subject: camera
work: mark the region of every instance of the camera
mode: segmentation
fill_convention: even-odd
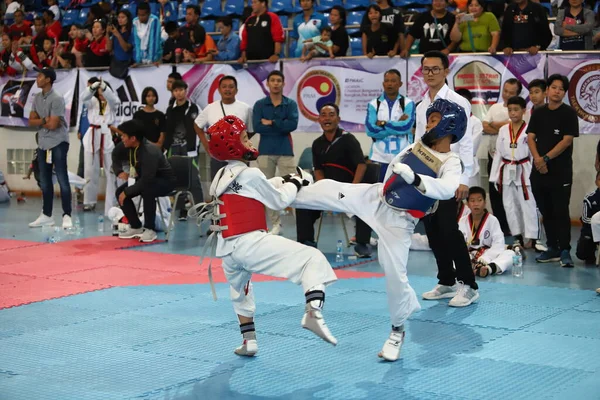
[[[108,18],[108,25],[111,25],[115,27],[118,27],[118,17],[115,15],[110,15]]]

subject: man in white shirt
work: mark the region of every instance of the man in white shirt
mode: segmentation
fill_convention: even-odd
[[[463,172],[460,179],[460,184],[453,199],[439,201],[437,212],[423,218],[429,243],[436,259],[438,267],[438,283],[435,288],[428,292],[423,293],[423,298],[427,300],[435,300],[447,298],[452,298],[449,304],[456,307],[468,306],[479,297],[478,288],[472,268],[466,244],[458,227],[457,219],[458,203],[468,196],[469,181],[473,168],[473,148],[472,135],[463,135],[460,141],[452,145],[452,152],[457,153],[463,165]],[[450,89],[445,83],[449,70],[449,58],[443,53],[436,50],[425,53],[421,61],[424,79],[429,89],[418,106],[416,112],[416,122],[415,141],[420,140],[425,133],[427,120],[426,111],[432,102],[438,99],[445,99],[460,105],[465,111],[467,120],[471,113],[471,104],[464,98]],[[467,126],[467,132],[472,132],[471,121]]]
[[[204,130],[213,125],[227,115],[233,115],[239,118],[246,124],[248,132],[253,132],[252,121],[252,107],[243,102],[236,100],[236,95],[238,91],[237,82],[236,78],[228,75],[220,78],[218,90],[222,100],[215,101],[209,104],[200,114],[195,121],[195,126],[196,132],[207,154],[210,154],[208,148],[208,139]],[[218,171],[228,163],[221,162],[211,157],[211,179],[213,179]]]
[[[522,90],[522,84],[518,79],[512,78],[505,81],[502,91],[502,101],[494,104],[489,108],[487,113],[483,120],[483,126],[484,134],[488,136],[488,175],[489,175],[494,155],[498,132],[500,128],[510,122],[508,114],[507,101],[514,96],[519,96]],[[501,196],[496,189],[493,183],[489,183],[489,187],[488,192],[493,213],[499,221],[501,229],[506,233],[510,232]]]

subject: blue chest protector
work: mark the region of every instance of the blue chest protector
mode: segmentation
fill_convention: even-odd
[[[392,174],[390,178],[385,182],[383,193],[386,204],[391,207],[398,210],[407,212],[415,218],[422,218],[426,213],[437,201],[428,197],[421,193],[415,186],[407,183],[400,175]],[[442,163],[427,147],[418,142],[400,161],[409,166],[417,174],[433,177],[437,177]]]

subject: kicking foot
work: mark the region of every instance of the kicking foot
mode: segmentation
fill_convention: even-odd
[[[318,336],[327,342],[335,345],[337,344],[337,340],[331,333],[325,322],[321,311],[310,306],[310,304],[306,304],[306,310],[301,322],[303,328],[311,331]]]
[[[258,351],[258,347],[257,342],[256,340],[244,340],[241,346],[240,346],[234,350],[234,353],[240,356],[252,357],[256,355]]]
[[[422,298],[426,300],[435,300],[447,298],[452,298],[456,296],[459,287],[457,282],[452,286],[442,285],[438,284],[430,291],[422,294]]]
[[[400,332],[392,331],[389,337],[384,344],[382,350],[378,353],[378,357],[383,359],[387,361],[395,361],[399,359],[401,350],[405,335],[404,331]]]

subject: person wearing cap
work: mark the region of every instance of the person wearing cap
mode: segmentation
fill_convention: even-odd
[[[122,140],[122,144],[117,145],[112,152],[113,169],[116,176],[121,179],[127,181],[116,190],[116,195],[121,208],[129,222],[130,227],[119,233],[119,238],[124,239],[138,238],[142,242],[153,242],[157,237],[155,225],[156,215],[156,198],[168,195],[175,187],[175,175],[170,165],[160,149],[153,144],[144,140],[144,124],[137,120],[131,120],[123,123],[117,128]],[[140,195],[143,203],[144,221],[143,227],[137,213],[136,207],[132,199]],[[123,163],[129,163],[129,174],[123,170]]]
[[[29,118],[29,125],[38,128],[38,160],[43,201],[42,214],[28,226],[33,227],[51,226],[55,223],[52,215],[54,191],[52,177],[54,169],[60,188],[63,216],[62,228],[67,229],[72,227],[71,212],[71,190],[69,182],[67,166],[67,155],[69,148],[69,138],[67,124],[65,118],[65,102],[63,96],[53,89],[53,84],[56,79],[56,72],[51,68],[36,69],[38,73],[36,81],[37,85],[42,91],[35,95]]]

